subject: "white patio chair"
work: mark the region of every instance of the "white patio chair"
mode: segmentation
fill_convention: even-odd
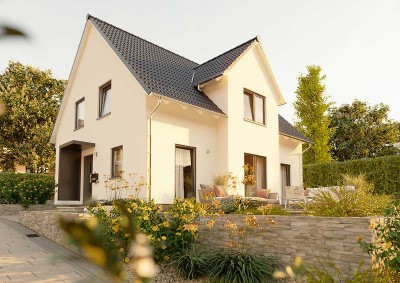
[[[285,186],[285,209],[290,208],[290,204],[293,203],[305,203],[305,201],[304,188],[301,186]]]

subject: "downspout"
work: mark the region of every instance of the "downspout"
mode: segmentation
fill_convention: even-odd
[[[299,160],[301,164],[301,179],[303,183],[303,160],[302,158],[304,153],[310,149],[312,147],[312,143],[308,143],[308,147],[303,151],[302,150],[301,156],[299,153]]]
[[[148,201],[152,200],[151,199],[151,193],[152,175],[152,118],[156,111],[159,107],[161,103],[161,97],[162,96],[158,97],[158,101],[156,105],[150,114],[149,119],[149,178],[148,185],[149,183],[148,190]]]
[[[302,150],[302,154],[303,154],[307,151],[312,147],[312,144],[311,143],[307,143],[310,145],[303,151]]]

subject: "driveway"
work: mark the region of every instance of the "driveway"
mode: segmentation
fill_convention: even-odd
[[[16,217],[0,217],[0,282],[110,282],[104,274],[103,269],[91,263],[82,257],[71,251],[45,238],[38,235],[33,231],[10,219],[16,219]]]

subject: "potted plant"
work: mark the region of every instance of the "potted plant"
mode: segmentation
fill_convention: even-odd
[[[256,179],[254,171],[254,167],[249,164],[245,164],[243,167],[244,171],[244,177],[242,181],[242,182],[245,186],[245,196],[248,197],[255,197],[256,195]]]

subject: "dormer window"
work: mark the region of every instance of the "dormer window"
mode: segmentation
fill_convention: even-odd
[[[111,87],[111,81],[100,87],[99,100],[99,118],[101,118],[111,113],[111,94],[112,96]]]
[[[85,99],[83,98],[76,102],[75,125],[75,129],[78,129],[84,127],[84,123]]]
[[[254,122],[260,124],[265,125],[265,97],[254,92],[245,89],[244,94],[244,118],[245,120]]]

